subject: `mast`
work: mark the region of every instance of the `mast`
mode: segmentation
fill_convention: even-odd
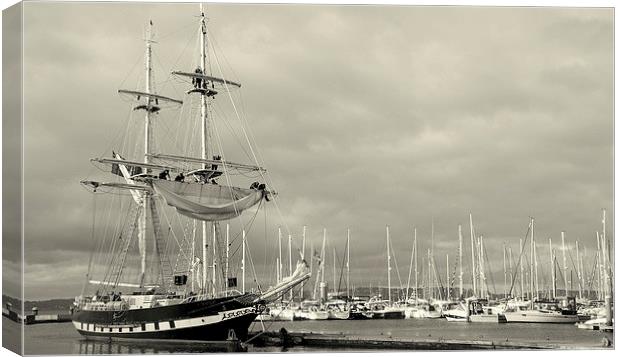
[[[347,287],[347,297],[351,297],[350,290],[350,230],[348,227],[347,232],[347,258],[346,265],[347,277],[346,281]]]
[[[228,296],[228,287],[229,267],[229,225],[227,222],[226,227],[226,250],[225,271],[225,281],[226,287],[225,292],[226,290],[226,296]],[[243,260],[242,262],[242,271],[243,269]],[[242,233],[245,234],[245,232]]]
[[[304,224],[303,228],[302,237],[302,249],[301,256],[302,254],[302,259],[305,263],[305,257],[306,237],[306,227]],[[304,292],[305,281],[301,283],[300,294],[300,302],[303,300]],[[311,259],[311,265],[312,263],[312,257]]]
[[[415,251],[414,260],[414,271],[415,277],[414,275],[415,287],[415,292],[416,304],[417,306],[418,292],[418,272],[417,265],[418,267],[417,260],[418,253],[417,246],[417,229],[418,228],[414,227],[414,253]]]
[[[292,276],[292,270],[293,272],[292,265],[292,238],[290,233],[288,236],[288,245],[289,265],[289,276]],[[291,289],[290,292],[290,300],[292,303],[293,297],[293,289]]]
[[[283,265],[282,260],[282,240],[281,227],[278,227],[278,247],[279,255],[278,274],[278,283],[283,279],[282,274],[282,269]]]
[[[569,287],[567,277],[567,265],[566,256],[565,237],[565,233],[563,230],[561,233],[561,237],[563,261],[563,278],[564,282],[565,296],[569,296],[568,287]]]
[[[513,273],[512,254],[512,247],[509,246],[508,249],[508,261],[509,271],[509,275],[511,278],[512,280]],[[509,292],[511,293],[511,298],[512,296],[512,288]]]
[[[325,252],[326,238],[326,228],[324,228],[323,231],[323,238],[321,252],[321,260],[320,264],[321,274],[321,282],[320,287],[321,287],[320,291],[321,291],[320,297],[321,305],[323,305],[325,301],[324,302],[326,290],[325,283],[325,264],[326,256]]]
[[[194,220],[193,223],[192,237],[191,250],[191,255],[192,259],[191,264],[191,293],[195,292],[195,284],[196,274],[195,269],[196,263],[195,265],[196,258],[195,253],[195,249],[196,227],[196,220]]]
[[[212,223],[213,231],[212,229],[213,235],[213,246],[212,255],[213,253],[212,262],[212,282],[213,296],[217,295],[216,294],[216,263],[217,265],[216,258],[216,225]]]
[[[405,304],[409,300],[409,296],[410,284],[412,270],[414,257],[415,243],[415,239],[412,243],[412,248],[410,261],[410,265],[407,283],[407,286],[405,300]]]
[[[504,281],[504,299],[507,299],[507,281],[506,256],[506,245],[504,241],[503,246],[503,263]]]
[[[432,279],[431,262],[431,250],[427,248],[427,264],[428,274],[427,278],[428,284],[427,283],[428,291],[427,299],[429,299],[433,297],[433,292],[431,284]]]
[[[475,296],[476,292],[476,270],[475,253],[474,232],[472,215],[470,212],[469,216],[470,232],[471,243],[472,259],[472,273],[473,293]]]
[[[613,312],[612,305],[613,301],[612,270],[611,256],[609,257],[609,261],[607,261],[607,250],[612,247],[607,246],[606,235],[606,211],[607,210],[603,209],[603,218],[602,222],[603,226],[603,231],[604,251],[606,265],[604,266],[605,272],[605,307],[606,315],[605,324],[608,326],[612,326],[613,322]]]
[[[537,250],[537,246],[535,242],[534,247],[534,262],[535,282],[535,287],[536,295],[537,299],[539,295],[539,288],[538,269],[538,263]]]
[[[460,224],[458,225],[459,247],[459,299],[463,298],[463,263],[462,265],[463,257],[463,243],[462,228]]]
[[[552,241],[550,237],[549,239],[549,252],[550,256],[551,272],[551,277],[552,281],[551,292],[553,292],[549,295],[554,299],[556,298],[556,285],[555,266],[554,251],[552,247]]]
[[[530,218],[531,231],[530,248],[530,272],[529,276],[530,288],[530,298],[533,304],[534,298],[534,244],[534,217]]]
[[[596,266],[597,272],[597,298],[598,300],[602,300],[603,296],[602,287],[603,282],[602,281],[602,276],[601,251],[601,241],[599,232],[597,230],[596,234],[597,240]]]
[[[577,267],[577,278],[579,283],[578,286],[578,291],[579,299],[582,299],[582,275],[580,263],[579,245],[579,241],[577,240],[576,240],[576,247]]]
[[[335,297],[337,293],[336,286],[336,250],[334,246],[333,248],[333,289],[334,295]]]
[[[431,220],[431,245],[429,259],[433,260],[429,260],[429,268],[436,268],[434,258],[434,218],[432,215]],[[435,293],[434,288],[431,287],[430,282],[432,280],[429,280],[429,286],[430,290],[431,288],[431,295],[434,299]],[[429,279],[431,275],[429,270]],[[437,279],[437,275],[435,271],[435,276]]]
[[[450,281],[449,262],[449,255],[447,252],[446,257],[446,294],[447,300],[450,300],[451,295],[450,294],[450,285],[449,281]]]
[[[210,154],[208,142],[208,117],[207,102],[208,98],[206,92],[202,91],[201,94],[201,157],[204,161],[210,158]],[[200,41],[200,67],[203,72],[206,72],[207,64],[207,45],[206,41],[207,31],[205,16],[202,3],[201,2],[200,7],[201,14],[200,19],[201,32]],[[207,260],[208,234],[209,229],[206,221],[202,221],[202,242],[203,248],[202,252],[204,269],[203,270],[203,286],[206,291],[207,284],[207,273],[206,264]],[[202,163],[202,169],[206,169],[208,164]]]
[[[146,237],[148,213],[150,211],[151,199],[149,191],[144,191],[142,203],[142,213],[139,222],[139,245],[141,257],[140,286],[144,284],[146,269]],[[146,43],[145,64],[146,77],[145,82],[145,91],[151,94],[152,86],[152,52],[151,43],[153,42],[152,21],[149,21],[145,43]],[[152,136],[151,123],[151,107],[152,97],[146,96],[146,104],[144,128],[144,162],[148,164],[150,160]],[[150,173],[151,169],[147,168],[145,172]]]
[[[606,210],[602,208],[602,227],[601,250],[602,255],[603,281],[603,287],[602,291],[604,296],[607,296],[607,252],[606,228]]]
[[[520,269],[520,274],[521,296],[522,300],[524,296],[524,264],[522,264],[521,259],[521,255],[520,253],[519,263]],[[523,252],[523,241],[520,237],[519,244],[520,248],[520,252]]]
[[[483,298],[485,298],[487,293],[486,284],[485,270],[484,265],[483,239],[483,238],[482,234],[479,238],[479,243],[480,251],[479,256],[480,262],[479,266],[480,272],[480,286],[481,290],[480,295]]]
[[[387,265],[388,285],[388,302],[391,306],[391,266],[390,262],[391,258],[390,253],[390,249],[389,230],[389,226],[386,226],[386,231],[387,251]]]
[[[242,293],[246,293],[245,286],[245,261],[246,241],[246,233],[244,228],[242,231],[242,259],[241,263],[242,277]]]

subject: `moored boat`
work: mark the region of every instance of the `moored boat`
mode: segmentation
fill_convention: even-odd
[[[114,151],[110,158],[97,158],[90,161],[110,167],[116,181],[83,180],[82,184],[97,193],[129,191],[128,195],[113,195],[124,201],[116,206],[108,205],[107,222],[118,221],[104,226],[100,235],[93,230],[93,237],[99,240],[99,246],[91,258],[83,295],[75,299],[72,323],[80,334],[89,338],[172,339],[217,341],[227,339],[233,334],[244,340],[251,322],[264,312],[265,306],[309,278],[310,274],[304,261],[298,263],[293,273],[265,291],[251,292],[245,288],[246,250],[246,231],[239,232],[238,246],[241,257],[235,257],[243,273],[239,292],[236,277],[229,274],[229,253],[226,249],[225,274],[218,274],[220,252],[216,252],[217,245],[229,247],[229,226],[226,222],[226,243],[222,242],[224,237],[222,223],[241,216],[244,211],[274,198],[276,194],[255,181],[247,189],[234,186],[228,179],[224,185],[217,182],[218,177],[240,172],[265,174],[266,170],[256,164],[239,164],[227,161],[221,155],[212,155],[216,145],[206,140],[210,136],[208,112],[215,94],[241,87],[238,83],[207,74],[206,15],[201,11],[199,22],[201,37],[199,68],[192,72],[172,72],[181,80],[194,85],[185,95],[199,97],[201,110],[200,123],[202,134],[199,158],[180,155],[162,154],[154,152],[155,134],[152,124],[156,114],[168,106],[183,105],[183,101],[155,93],[152,65],[153,23],[149,22],[146,40],[146,74],[144,90],[118,90],[133,102],[131,112],[143,110],[145,117],[140,133],[127,134],[125,141],[128,147],[135,147],[137,160],[127,160]],[[171,261],[170,254],[174,247],[177,261]],[[193,240],[202,233],[202,243]],[[174,218],[177,225],[170,223],[168,217]],[[173,180],[170,176],[171,172],[177,174]]]

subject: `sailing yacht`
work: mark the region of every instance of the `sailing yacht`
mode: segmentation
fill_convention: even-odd
[[[149,22],[146,39],[144,90],[119,90],[120,94],[129,97],[135,102],[132,111],[145,113],[142,135],[127,138],[130,147],[143,147],[136,160],[127,160],[116,151],[109,157],[91,159],[98,165],[105,165],[117,179],[109,182],[85,180],[81,184],[97,193],[129,193],[123,197],[125,204],[112,209],[118,214],[117,226],[107,220],[101,236],[95,236],[104,267],[99,280],[90,264],[83,292],[74,301],[73,325],[82,336],[98,338],[222,340],[234,335],[242,340],[246,337],[249,326],[268,304],[311,277],[305,261],[298,262],[294,272],[265,291],[258,289],[247,291],[245,285],[246,257],[247,246],[245,228],[237,241],[241,252],[240,269],[243,273],[241,291],[228,288],[237,288],[237,279],[229,274],[229,221],[275,197],[264,183],[255,182],[247,188],[232,186],[229,176],[236,173],[265,179],[266,170],[258,165],[240,164],[225,160],[222,153],[214,155],[217,146],[211,141],[212,120],[210,116],[215,94],[241,87],[238,83],[209,74],[206,21],[202,6],[199,21],[200,50],[198,70],[174,71],[173,76],[189,86],[185,96],[200,99],[199,131],[201,135],[200,157],[156,153],[154,122],[161,110],[171,105],[182,105],[184,101],[156,94],[152,66],[153,23]],[[218,260],[224,222],[226,225],[226,272]],[[201,249],[195,249],[194,238],[202,236]],[[169,252],[177,250],[177,262],[170,261]],[[216,181],[225,178],[226,185]],[[178,175],[173,181],[170,174]]]

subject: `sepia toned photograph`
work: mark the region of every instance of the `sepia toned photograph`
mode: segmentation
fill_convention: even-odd
[[[20,355],[141,354],[518,350],[614,351],[614,99],[615,11],[614,7],[417,4],[318,4],[306,3],[23,1],[2,10],[2,346]]]

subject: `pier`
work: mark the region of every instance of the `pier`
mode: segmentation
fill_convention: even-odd
[[[461,340],[437,338],[394,338],[390,336],[363,336],[305,332],[289,332],[283,328],[279,331],[255,332],[250,334],[247,343],[256,347],[277,346],[285,348],[298,346],[337,349],[369,349],[392,350],[506,350],[520,349],[525,350],[534,350],[561,349],[566,350],[575,349],[575,346],[568,346],[560,344],[501,341],[467,340]],[[609,344],[601,343],[600,348],[609,347]],[[583,346],[584,350],[594,348],[591,346]]]
[[[2,315],[13,321],[18,322],[22,322],[26,324],[46,323],[50,323],[71,322],[71,314],[38,314],[38,308],[33,308],[31,314],[23,315],[19,314],[18,312],[13,310],[11,304],[7,303],[2,309]]]

